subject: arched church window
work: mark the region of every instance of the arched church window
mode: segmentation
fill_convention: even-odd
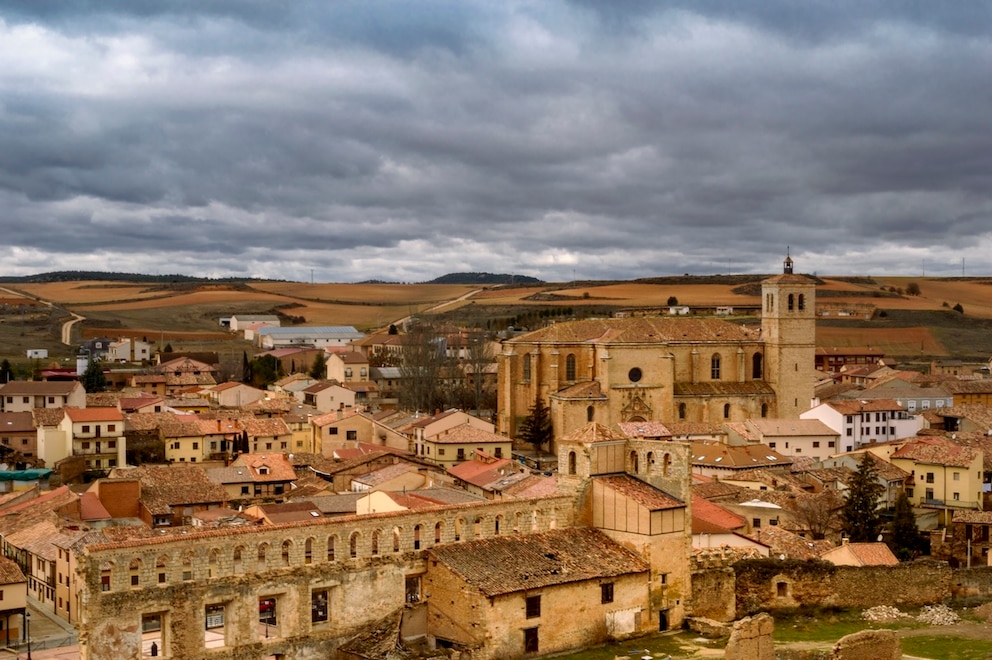
[[[763,357],[759,351],[752,356],[752,379],[761,379],[763,376],[763,363],[762,365]]]
[[[800,311],[804,311],[805,307],[805,299],[804,294],[799,294],[798,297],[798,310]]]
[[[719,380],[721,377],[721,358],[720,354],[714,354],[711,358],[711,380]]]
[[[794,298],[794,294],[790,293],[788,296],[787,303],[787,307],[788,311],[793,311],[794,307],[795,300]]]
[[[568,465],[567,467],[569,475],[576,475],[576,454],[574,451],[570,451],[568,455]]]
[[[574,354],[569,354],[566,358],[565,381],[572,381],[576,380],[576,359]]]
[[[679,403],[678,408],[678,413],[679,419],[686,419],[686,403]]]
[[[531,379],[531,354],[525,354],[523,358],[523,378],[525,381]]]
[[[725,419],[729,419],[730,415],[731,407],[729,403],[725,403],[723,409],[723,416]]]
[[[591,422],[594,421],[594,411],[595,413],[594,407],[590,405],[590,406],[587,407],[587,422]]]

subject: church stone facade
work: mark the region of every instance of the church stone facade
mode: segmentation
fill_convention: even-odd
[[[815,281],[793,272],[793,260],[786,258],[783,273],[762,282],[762,315],[760,328],[714,318],[662,317],[652,318],[592,319],[556,324],[504,342],[499,359],[499,432],[514,437],[536,400],[543,400],[551,409],[556,439],[592,421],[609,426],[619,422],[648,420],[718,422],[762,417],[795,418],[808,407],[813,394],[815,346]]]

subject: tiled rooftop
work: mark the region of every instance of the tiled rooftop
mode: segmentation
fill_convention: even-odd
[[[567,528],[542,533],[519,536],[502,536],[435,547],[428,551],[431,557],[447,567],[487,597],[567,583],[646,572],[650,567],[638,555],[618,544],[598,530],[579,528]]]
[[[737,324],[711,318],[691,318],[639,317],[623,319],[592,319],[559,323],[526,334],[506,342],[510,346],[517,343],[548,342],[577,342],[615,344],[636,343],[656,343],[688,341],[760,341],[758,330],[751,330]]]
[[[601,476],[594,479],[599,482],[618,492],[651,511],[680,508],[685,506],[684,502],[648,484],[628,475]]]
[[[955,467],[969,467],[979,454],[980,450],[974,448],[961,446],[948,439],[937,437],[925,437],[915,439],[908,442],[890,456],[892,460],[899,459],[911,460],[917,463]]]

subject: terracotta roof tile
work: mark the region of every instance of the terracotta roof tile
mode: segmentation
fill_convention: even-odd
[[[125,420],[122,412],[116,408],[66,408],[65,412],[73,422],[121,421]]]
[[[628,475],[616,475],[612,476],[598,477],[594,479],[652,511],[686,507],[684,502],[648,484]]]
[[[489,443],[510,443],[509,438],[481,429],[474,427],[467,422],[442,432],[425,438],[426,441],[439,444]]]
[[[662,422],[650,421],[642,422],[621,422],[617,424],[618,429],[631,438],[671,438],[672,433]]]
[[[948,439],[937,437],[924,437],[909,441],[891,455],[890,459],[904,459],[911,460],[917,463],[958,467],[969,467],[982,450],[959,445]]]
[[[486,596],[491,597],[524,590],[582,581],[648,572],[649,565],[636,554],[613,541],[603,533],[593,529],[569,528],[521,536],[505,536],[434,547],[428,553]]]
[[[204,469],[198,466],[178,464],[169,466],[142,465],[138,467],[116,468],[110,472],[110,477],[116,479],[138,479],[141,485],[140,498],[143,505],[153,515],[170,515],[173,508],[197,504],[210,504],[227,502],[227,495],[225,489],[210,479]]]
[[[26,582],[27,580],[20,568],[13,560],[0,556],[0,585],[7,585]]]
[[[706,341],[736,342],[741,341],[760,341],[760,333],[740,325],[716,319],[695,318],[638,317],[621,319],[592,319],[559,323],[520,336],[503,343],[509,345],[547,341],[556,342],[620,344],[629,343],[664,343]]]

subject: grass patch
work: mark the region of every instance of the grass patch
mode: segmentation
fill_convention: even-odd
[[[776,616],[774,635],[775,643],[808,642],[834,642],[845,636],[862,630],[875,629],[890,629],[894,630],[917,629],[926,626],[909,618],[885,622],[874,622],[866,621],[861,618],[861,610],[847,610],[826,609],[822,610],[799,611],[788,614]]]
[[[902,648],[904,655],[945,660],[986,660],[992,656],[992,641],[972,639],[950,635],[917,636],[905,637],[901,639]]]

